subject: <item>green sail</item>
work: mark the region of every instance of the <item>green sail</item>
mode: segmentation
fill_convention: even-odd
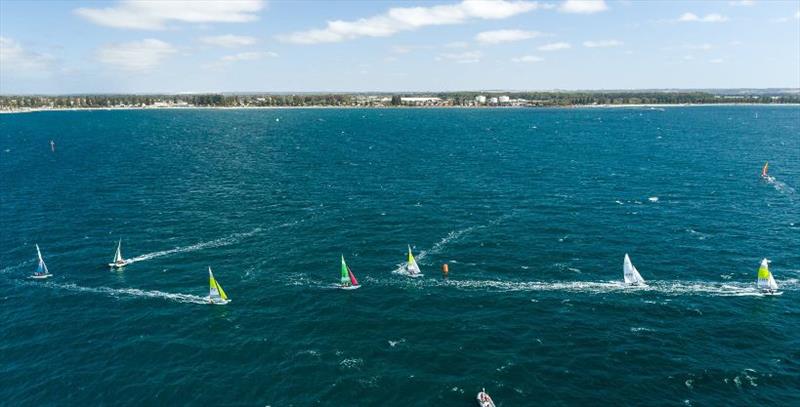
[[[350,285],[350,281],[348,273],[348,270],[344,259],[342,254],[341,261],[341,284],[344,285]]]

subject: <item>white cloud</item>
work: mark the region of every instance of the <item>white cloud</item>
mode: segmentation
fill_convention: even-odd
[[[690,12],[686,12],[677,19],[678,22],[694,22],[713,23],[724,22],[728,21],[728,17],[722,15],[717,13],[708,14],[702,17]]]
[[[724,62],[724,60],[720,58],[717,58],[709,60],[709,63],[716,64],[720,64]]]
[[[623,42],[616,40],[600,40],[596,41],[587,41],[583,42],[583,46],[589,48],[600,48],[617,47],[623,45]]]
[[[74,13],[96,24],[117,28],[156,30],[166,28],[167,22],[202,23],[211,23],[218,22],[233,23],[254,21],[258,19],[257,12],[264,8],[264,1],[260,0],[208,0],[195,2],[179,0],[139,1],[131,0],[122,0],[114,6],[105,8],[75,8]]]
[[[447,60],[452,61],[458,63],[475,63],[480,62],[483,54],[479,51],[468,51],[460,53],[449,53],[441,54],[436,58],[438,61]]]
[[[49,74],[53,67],[55,60],[52,56],[29,51],[23,48],[20,43],[10,38],[0,36],[0,73],[4,74],[8,73],[15,74],[19,74],[27,76],[45,74]]]
[[[462,41],[454,41],[456,42],[451,42],[444,45],[445,48],[464,48],[468,47],[469,43]]]
[[[145,72],[150,71],[157,67],[163,60],[177,51],[170,44],[156,39],[144,39],[146,40],[107,45],[97,50],[96,57],[100,62],[115,66],[123,70],[134,72]]]
[[[755,1],[753,0],[737,0],[733,1],[729,1],[728,4],[732,6],[751,6],[755,5]]]
[[[531,55],[525,55],[527,56],[515,57],[517,58],[512,58],[512,62],[519,63],[531,63],[543,61],[543,59],[539,57]]]
[[[604,11],[608,9],[608,8],[604,0],[567,0],[559,6],[559,11],[569,13],[590,14]]]
[[[217,46],[229,48],[252,45],[256,43],[256,39],[252,37],[246,36],[240,36],[228,34],[226,35],[202,37],[200,40],[202,42],[209,45]]]
[[[542,35],[540,32],[534,31],[514,30],[507,29],[501,30],[487,31],[477,34],[475,38],[477,42],[484,44],[494,44],[524,40],[538,37]]]
[[[538,50],[543,51],[554,51],[566,49],[570,49],[571,47],[572,46],[568,43],[564,42],[555,42],[557,43],[552,43],[543,45],[539,47],[538,46]]]
[[[301,31],[277,36],[280,41],[301,44],[310,44],[339,42],[364,37],[384,37],[393,35],[401,31],[408,31],[428,26],[459,24],[475,19],[499,20],[534,10],[538,7],[536,2],[513,0],[499,0],[495,1],[483,0],[465,0],[460,3],[427,7],[409,7],[391,8],[386,13],[352,21],[337,20],[328,22],[326,28]]]
[[[267,52],[254,51],[256,52],[245,52],[239,53],[232,55],[223,56],[220,60],[223,62],[231,63],[229,62],[248,61],[259,60],[268,57],[276,57],[279,55],[274,52],[265,51]]]

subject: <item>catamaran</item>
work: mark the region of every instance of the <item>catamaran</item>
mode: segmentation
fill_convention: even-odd
[[[208,298],[209,304],[220,305],[224,305],[230,302],[230,300],[220,285],[216,280],[214,276],[210,267],[208,268],[210,283],[210,293]]]
[[[762,169],[761,177],[763,178],[767,178],[769,177],[768,172],[768,162],[765,162],[765,164]]]
[[[44,261],[38,244],[35,244],[38,258],[38,265],[36,270],[30,278],[37,279],[44,279],[48,278],[52,276],[52,274],[50,274]]]
[[[341,257],[341,279],[340,288],[347,290],[352,290],[360,288],[360,285],[354,275],[345,261],[343,255]]]
[[[476,398],[480,407],[495,407],[495,405],[493,401],[489,395],[485,392],[485,388],[480,392],[478,393]]]
[[[408,249],[408,257],[406,269],[409,277],[415,278],[423,276],[419,267],[412,253],[411,249],[409,244]]]
[[[645,285],[645,282],[631,261],[628,254],[626,252],[624,259],[624,264],[623,268],[624,276],[624,280],[625,284],[630,285]]]
[[[764,257],[761,262],[760,266],[758,270],[757,281],[757,286],[761,291],[765,293],[774,294],[778,290],[778,286],[771,273],[768,267],[769,260]]]
[[[128,264],[129,263],[125,260],[124,260],[121,254],[121,238],[118,243],[118,246],[112,263],[107,264],[112,268],[118,268],[116,269],[122,268]]]

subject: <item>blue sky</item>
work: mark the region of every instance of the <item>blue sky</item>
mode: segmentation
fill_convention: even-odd
[[[559,0],[549,1],[498,0],[404,1],[169,1],[36,1],[0,0],[0,93],[110,93],[254,91],[417,91],[494,89],[515,90],[752,87],[800,87],[800,0],[690,1]]]

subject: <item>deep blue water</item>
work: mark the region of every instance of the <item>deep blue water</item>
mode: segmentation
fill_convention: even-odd
[[[385,109],[80,111],[0,115],[0,400],[13,405],[73,405],[470,406],[483,386],[501,406],[654,405],[799,405],[800,395],[800,107],[718,107],[647,109]],[[760,258],[768,257],[783,295],[762,297],[753,286]],[[204,305],[209,264],[233,301],[227,306]],[[622,259],[626,251],[650,286],[643,289],[622,287]],[[405,258],[406,244],[411,244],[426,276],[413,280],[395,272]],[[363,285],[356,291],[336,290],[341,253]],[[35,243],[40,244],[53,278],[44,282],[27,279],[35,267]],[[107,270],[118,238],[123,238],[123,255],[139,260],[118,273]],[[767,183],[757,175],[767,159],[775,180]],[[438,271],[445,261],[451,266],[448,280]]]

